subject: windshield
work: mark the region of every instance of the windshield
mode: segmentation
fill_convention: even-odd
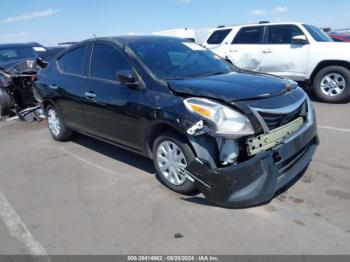
[[[333,42],[332,38],[327,34],[323,31],[316,27],[311,25],[305,25],[305,24],[303,25],[310,34],[314,39],[315,41],[320,42]]]
[[[184,42],[171,39],[161,39],[161,40],[145,42],[133,42],[129,44],[130,47],[148,68],[159,78],[166,79],[191,78],[219,74],[224,74],[232,71],[231,66],[225,61],[211,52],[197,44],[189,42]]]
[[[0,62],[3,63],[9,62],[17,60],[26,59],[30,59],[37,58],[37,55],[33,48],[29,46],[22,46],[20,47],[14,47],[0,48]]]

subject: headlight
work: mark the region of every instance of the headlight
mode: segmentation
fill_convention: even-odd
[[[228,107],[210,100],[202,98],[188,98],[184,100],[185,107],[191,112],[203,118],[208,120],[214,124],[216,128],[216,133],[220,135],[226,135],[237,137],[245,136],[254,134],[254,130],[248,118],[240,113]]]

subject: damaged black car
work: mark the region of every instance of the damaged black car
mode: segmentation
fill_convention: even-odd
[[[252,206],[270,201],[278,191],[301,175],[310,163],[318,145],[318,139],[314,109],[307,95],[295,82],[281,78],[242,70],[231,65],[211,52],[196,44],[182,39],[154,36],[132,36],[92,39],[73,46],[55,58],[38,76],[35,89],[35,96],[47,114],[49,131],[54,139],[61,141],[69,139],[75,131],[103,140],[153,159],[158,178],[165,185],[178,193],[187,194],[199,189],[209,201],[221,206],[237,208]]]
[[[4,44],[0,45],[0,117],[17,115],[24,120],[39,120],[44,116],[40,110],[33,94],[33,84],[36,78],[36,74],[40,67],[46,66],[44,60],[48,60],[59,52],[63,50],[61,47],[57,48],[49,49],[37,43],[20,44]]]

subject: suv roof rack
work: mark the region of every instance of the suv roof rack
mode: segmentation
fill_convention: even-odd
[[[270,23],[270,21],[259,21],[259,24],[266,24]]]
[[[217,28],[223,28],[227,26],[224,25],[221,25],[217,26]]]

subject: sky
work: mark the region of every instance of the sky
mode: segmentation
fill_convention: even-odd
[[[60,42],[71,41],[78,41],[97,36],[105,36],[135,34],[147,34],[157,31],[186,27],[195,29],[197,36],[201,41],[207,34],[208,29],[221,25],[227,25],[253,23],[264,20],[273,21],[292,21],[309,23],[320,27],[345,28],[350,28],[350,0],[320,0],[316,1],[296,0],[246,0],[242,1],[224,0],[95,0],[6,0],[1,0],[0,9],[0,43],[23,42],[35,41],[44,45],[53,46]]]

